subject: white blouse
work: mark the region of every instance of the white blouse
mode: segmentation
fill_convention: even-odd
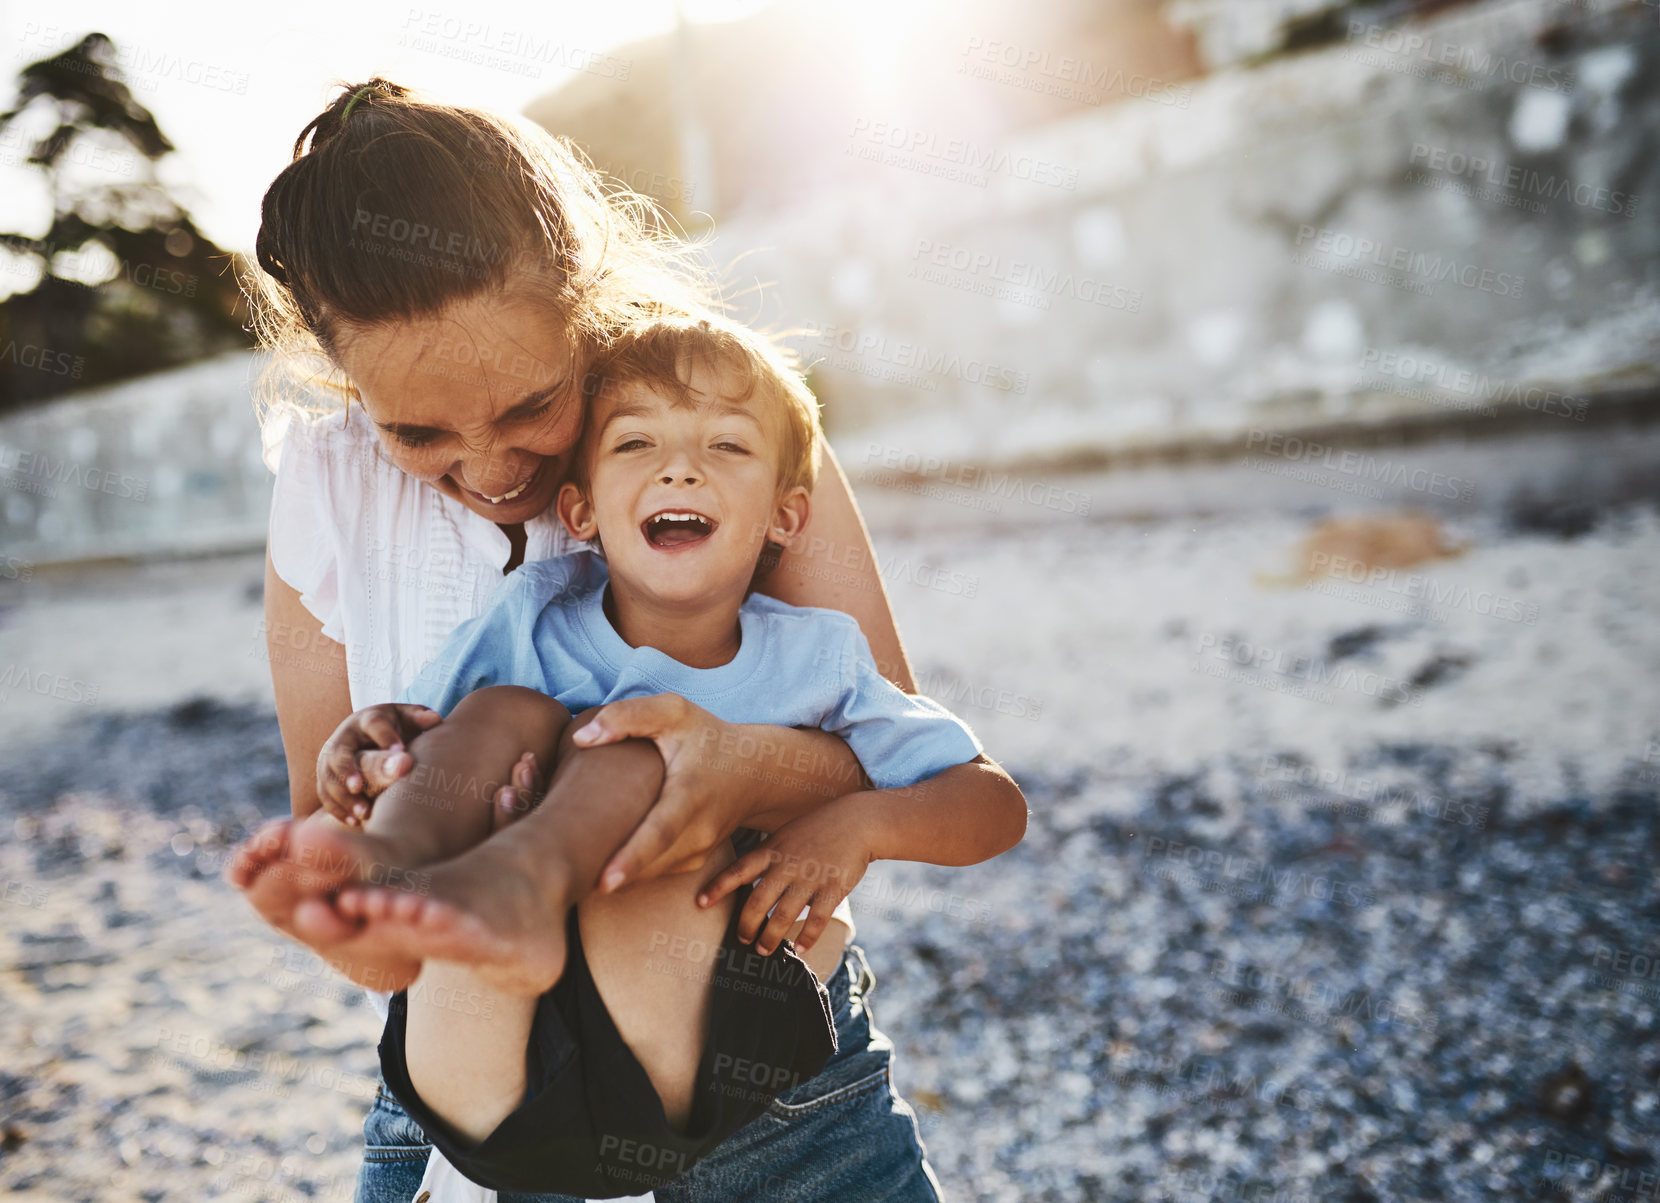
[[[449,634],[462,622],[483,612],[501,584],[510,552],[509,538],[493,521],[400,470],[386,458],[373,425],[359,404],[342,413],[314,420],[293,412],[273,417],[262,433],[265,462],[276,473],[269,532],[269,551],[278,576],[297,591],[327,637],[345,645],[350,696],[354,709],[395,699],[439,651]],[[550,510],[526,522],[526,562],[567,554],[579,548]]]

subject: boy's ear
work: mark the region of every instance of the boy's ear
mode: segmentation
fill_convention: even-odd
[[[808,524],[810,516],[810,494],[806,488],[798,485],[792,489],[777,503],[767,535],[768,540],[786,548],[790,547],[801,535]]]
[[[559,518],[569,533],[578,540],[589,541],[598,535],[598,528],[591,502],[575,484],[566,481],[561,487],[556,500],[556,507]]]

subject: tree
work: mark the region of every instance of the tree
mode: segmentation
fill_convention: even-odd
[[[38,284],[0,300],[0,411],[86,386],[165,368],[226,349],[252,345],[245,302],[237,285],[236,259],[199,232],[185,209],[156,178],[155,163],[175,148],[121,78],[111,38],[94,31],[66,50],[23,67],[15,107],[0,115],[0,144],[33,143],[25,163],[44,172],[51,205],[51,221],[43,235],[0,231],[0,253],[8,280],[38,276]]]

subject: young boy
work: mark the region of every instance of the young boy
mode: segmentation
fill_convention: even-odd
[[[769,343],[736,325],[659,320],[622,335],[590,372],[588,426],[556,505],[564,525],[594,551],[523,566],[509,577],[489,611],[459,628],[402,699],[446,716],[409,744],[419,769],[383,792],[364,824],[389,865],[430,863],[482,841],[493,825],[458,811],[453,798],[504,777],[517,748],[540,748],[557,769],[541,806],[608,814],[591,832],[576,824],[562,862],[545,866],[548,878],[564,885],[567,921],[549,973],[558,984],[538,997],[509,997],[483,1021],[395,995],[380,1051],[387,1086],[454,1167],[492,1189],[616,1196],[669,1182],[758,1114],[779,1092],[815,1075],[835,1048],[826,994],[787,936],[811,943],[877,856],[969,865],[1007,850],[1024,831],[1025,803],[1014,784],[985,793],[986,761],[971,731],[934,702],[905,695],[882,677],[854,620],[835,611],[792,607],[749,591],[767,544],[790,545],[806,527],[820,439],[812,396]],[[848,793],[754,845],[759,834],[741,830],[710,866],[631,887],[611,900],[591,895],[594,852],[609,853],[640,814],[621,815],[594,783],[566,772],[582,721],[568,716],[625,697],[674,692],[728,722],[818,727],[845,737],[874,788]],[[604,907],[646,889],[657,891],[656,963],[688,993],[684,1031],[625,1039],[588,970],[603,957],[654,951],[616,948],[605,937]],[[338,890],[333,905],[342,916],[368,925],[417,922],[443,905],[409,892],[359,886]],[[348,788],[352,749],[384,708],[369,708],[344,722],[319,760],[319,797],[341,818],[361,801]],[[466,969],[427,964],[425,1001],[469,985]]]

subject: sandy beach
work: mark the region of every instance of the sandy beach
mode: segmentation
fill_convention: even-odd
[[[899,1048],[895,1072],[951,1199],[1353,1199],[1622,1198],[1652,1191],[1660,1133],[1655,799],[1660,787],[1660,514],[1627,505],[1558,531],[1488,512],[1445,524],[1464,552],[1415,567],[1435,591],[1397,581],[1288,583],[1309,516],[1290,513],[1041,524],[996,535],[878,529],[884,572],[923,687],[962,713],[1026,788],[1034,817],[1023,846],[968,871],[879,863],[853,897],[861,938],[878,977],[874,1011]],[[249,556],[44,572],[0,589],[0,665],[28,666],[4,691],[0,937],[0,1187],[18,1200],[350,1199],[379,1028],[360,995],[313,955],[270,932],[218,877],[227,848],[287,800],[260,631],[260,558]],[[40,693],[39,673],[98,686],[90,703]]]

